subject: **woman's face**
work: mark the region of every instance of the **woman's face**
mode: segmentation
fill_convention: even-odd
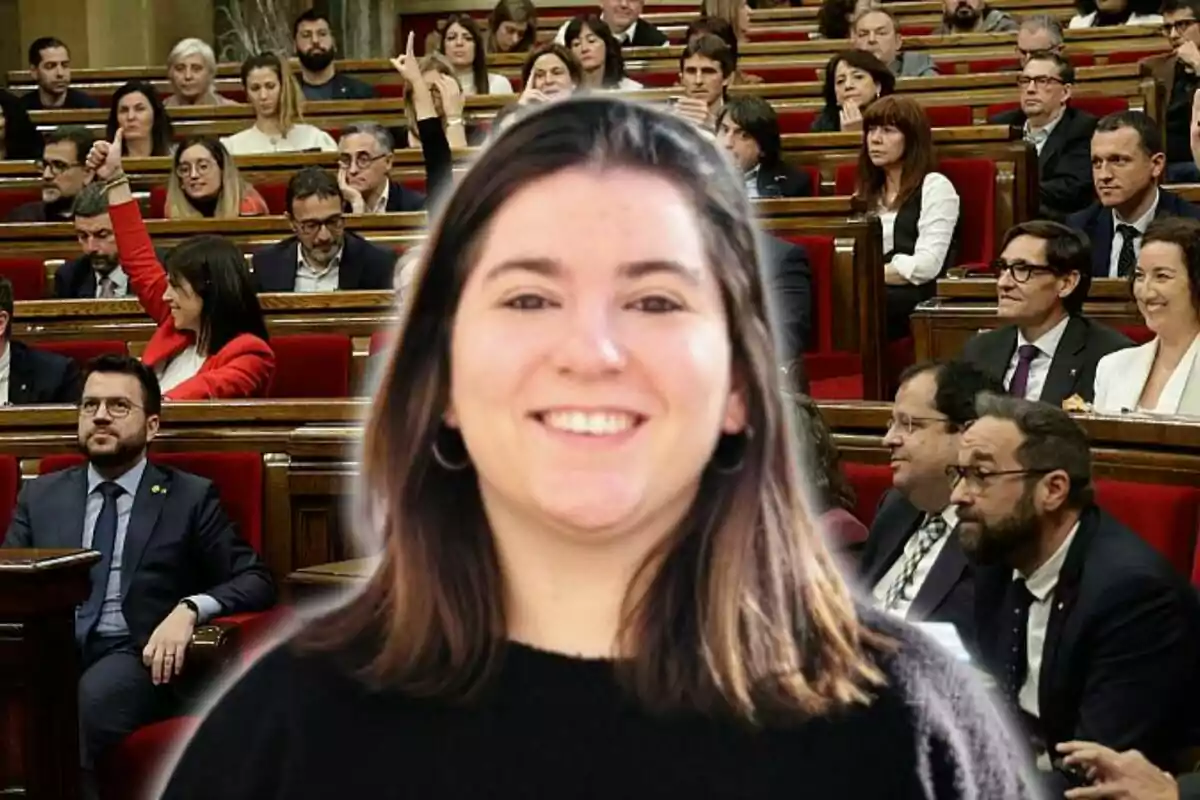
[[[456,22],[447,27],[443,39],[443,51],[450,63],[458,69],[467,69],[472,66],[475,56],[476,43],[474,37],[461,25]]]
[[[162,299],[168,304],[174,325],[177,330],[199,333],[203,300],[193,289],[191,285],[186,279],[179,276],[171,276]]]
[[[567,65],[556,55],[552,53],[546,53],[536,59],[530,73],[530,83],[533,88],[548,96],[565,95],[572,93],[575,87]]]
[[[1159,335],[1175,332],[1182,334],[1194,332],[1199,314],[1194,304],[1192,288],[1182,247],[1173,243],[1153,241],[1145,244],[1140,251],[1134,275],[1133,292],[1138,308],[1150,330]]]
[[[184,192],[190,198],[194,200],[209,199],[217,195],[221,190],[222,172],[211,152],[204,146],[196,144],[181,152],[177,167],[177,175]]]
[[[134,140],[145,139],[149,137],[154,123],[154,111],[146,95],[135,90],[125,95],[118,101],[117,112],[117,122],[126,140]]]
[[[213,76],[203,58],[194,54],[179,59],[171,67],[169,78],[176,94],[190,100],[194,100],[204,96],[209,90]]]
[[[246,84],[247,96],[258,118],[272,118],[278,115],[282,88],[279,75],[272,67],[261,67],[250,70],[247,76]]]
[[[876,167],[885,168],[903,161],[905,150],[906,140],[903,132],[893,125],[878,125],[870,128],[866,138],[866,144],[870,160]]]
[[[865,106],[875,99],[879,93],[879,86],[868,72],[857,68],[844,61],[838,61],[835,72],[835,93],[839,106],[843,105],[848,101],[854,101],[860,108]]]
[[[500,52],[508,52],[513,50],[523,39],[529,26],[527,22],[520,23],[509,20],[499,24],[495,36],[495,43]]]
[[[589,167],[569,169],[541,178],[510,196],[486,228],[455,314],[451,342],[450,404],[444,421],[460,431],[478,475],[484,502],[495,529],[539,528],[588,542],[665,534],[686,513],[721,433],[740,433],[746,416],[740,394],[734,390],[730,343],[721,292],[704,246],[705,228],[684,192],[663,177],[626,168],[601,171]]]
[[[741,38],[746,38],[750,32],[751,24],[751,8],[748,2],[742,1],[738,7],[737,24],[737,29],[736,34]]]
[[[591,72],[603,69],[606,57],[606,46],[602,39],[586,26],[582,26],[578,38],[571,43],[571,48],[586,72]]]

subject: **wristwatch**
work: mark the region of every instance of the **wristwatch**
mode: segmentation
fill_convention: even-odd
[[[200,616],[200,610],[197,604],[193,600],[185,598],[186,599],[181,600],[179,604],[188,607],[196,616],[197,621]]]

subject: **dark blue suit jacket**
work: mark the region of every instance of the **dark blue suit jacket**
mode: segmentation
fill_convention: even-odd
[[[135,498],[124,542],[121,576],[122,609],[132,638],[140,647],[183,597],[204,593],[221,603],[223,615],[267,609],[275,600],[275,588],[270,574],[255,552],[238,534],[223,511],[214,485],[205,478],[148,462]],[[10,548],[81,548],[86,505],[87,467],[81,466],[42,476],[26,484],[20,493],[4,546]]]
[[[397,257],[395,253],[373,244],[355,233],[346,231],[338,274],[338,290],[389,290],[393,288],[393,276]],[[295,290],[299,241],[294,235],[255,253],[251,259],[259,292],[291,292]]]
[[[1069,227],[1085,233],[1092,243],[1093,263],[1093,277],[1108,277],[1114,234],[1113,214],[1111,209],[1104,207],[1097,202],[1085,209],[1067,217],[1065,224]],[[1160,197],[1154,218],[1173,216],[1187,217],[1200,220],[1200,208],[1169,192],[1160,189]]]

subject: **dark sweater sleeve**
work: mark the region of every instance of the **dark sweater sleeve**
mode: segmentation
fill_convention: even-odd
[[[426,174],[427,190],[427,208],[436,209],[444,191],[448,190],[452,182],[452,153],[440,119],[435,117],[418,120],[418,128]]]

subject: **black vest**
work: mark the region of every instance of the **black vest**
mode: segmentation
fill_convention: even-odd
[[[899,254],[912,255],[915,251],[918,234],[918,222],[921,214],[923,197],[923,188],[918,188],[905,201],[898,210],[894,221],[893,242],[893,249],[884,255],[884,264],[889,263],[894,255]],[[951,244],[939,272],[939,276],[944,274],[947,265],[954,265],[957,260],[958,242],[961,225],[961,210]],[[926,284],[933,290],[933,281]]]

